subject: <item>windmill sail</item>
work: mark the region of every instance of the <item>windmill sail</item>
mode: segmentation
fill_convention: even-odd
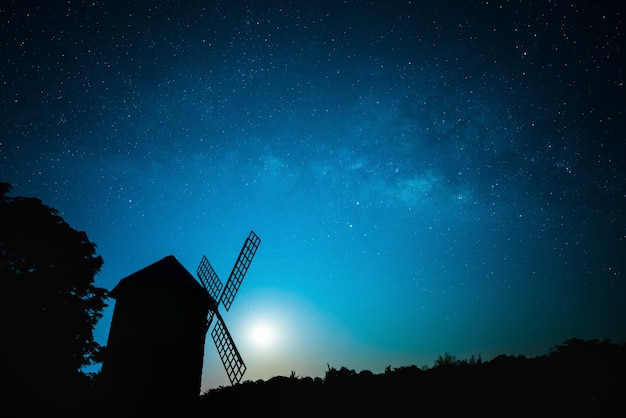
[[[207,316],[205,333],[209,330],[214,317],[218,318],[211,334],[214,342],[231,384],[239,383],[246,370],[246,367],[218,310],[219,303],[223,303],[225,309],[229,310],[246,273],[261,241],[252,230],[246,240],[225,286],[221,282],[207,258],[203,257],[197,269],[197,274],[203,286],[211,298]]]
[[[229,332],[221,318],[221,314],[217,313],[217,322],[213,329],[211,334],[217,349],[219,355],[231,383],[232,384],[239,383],[246,370],[246,367],[239,353]]]
[[[200,264],[197,269],[197,274],[202,284],[206,288],[213,300],[217,301],[220,294],[222,290],[223,285],[211,265],[206,256],[203,256]]]
[[[214,312],[210,310],[209,311],[207,315],[206,326],[205,334],[208,330],[212,322],[214,316]]]
[[[221,298],[225,308],[228,311],[240,286],[253,258],[260,243],[260,238],[252,230],[249,236],[246,240],[231,273]]]

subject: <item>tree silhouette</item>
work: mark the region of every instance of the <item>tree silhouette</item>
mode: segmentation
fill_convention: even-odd
[[[433,367],[421,369],[414,365],[396,368],[386,367],[383,373],[375,374],[366,370],[359,372],[343,367],[337,369],[329,365],[324,378],[276,376],[267,381],[246,382],[237,385],[212,389],[200,396],[194,407],[203,413],[225,408],[234,416],[252,416],[270,412],[273,417],[291,416],[305,410],[307,416],[438,416],[522,417],[533,416],[568,416],[623,417],[626,410],[626,345],[613,344],[608,340],[582,340],[573,338],[558,346],[547,355],[530,358],[503,354],[485,362],[480,356],[461,361],[447,352],[438,357]]]
[[[58,211],[43,204],[39,199],[7,196],[12,186],[0,182],[0,276],[5,297],[0,306],[0,324],[3,336],[0,353],[2,396],[19,407],[37,405],[42,408],[61,408],[78,407],[90,385],[90,378],[82,372],[81,368],[96,361],[101,347],[94,341],[93,330],[106,305],[107,291],[94,285],[94,277],[103,264],[102,258],[95,255],[95,245],[89,241],[87,235],[72,228],[59,216]]]

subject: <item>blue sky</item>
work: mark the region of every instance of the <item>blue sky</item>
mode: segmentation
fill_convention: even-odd
[[[480,354],[484,360],[500,354],[541,355],[570,337],[626,341],[624,265],[624,102],[623,13],[602,2],[550,3],[529,7],[523,2],[286,2],[166,2],[36,4],[3,5],[2,131],[0,141],[0,177],[13,185],[13,195],[34,196],[56,209],[73,228],[86,231],[105,261],[95,284],[110,289],[122,278],[172,253],[192,273],[205,254],[224,282],[250,229],[261,237],[262,243],[231,310],[223,315],[249,369],[243,379],[257,380],[292,373],[322,377],[328,365],[380,372],[387,366],[430,365],[444,351],[463,359]],[[207,338],[203,389],[229,383],[211,340]],[[106,345],[113,300],[96,330],[96,340]]]

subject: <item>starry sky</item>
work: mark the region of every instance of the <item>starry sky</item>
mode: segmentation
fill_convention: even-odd
[[[382,372],[386,366],[430,365],[445,351],[461,359],[480,354],[484,361],[501,354],[536,356],[572,337],[626,342],[626,220],[624,44],[624,6],[606,1],[249,1],[86,1],[40,2],[19,0],[0,3],[1,50],[0,97],[0,180],[13,184],[11,195],[36,197],[57,210],[72,227],[86,232],[105,262],[95,284],[111,290],[121,279],[171,253],[193,274],[204,254],[225,282],[250,229],[263,240],[231,310],[222,314],[248,367],[244,380],[267,379],[275,375],[323,376],[328,366]],[[211,339],[207,337],[202,389],[229,384]],[[94,332],[97,341],[106,345],[114,299]]]

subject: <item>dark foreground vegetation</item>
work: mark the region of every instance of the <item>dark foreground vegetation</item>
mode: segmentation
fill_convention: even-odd
[[[576,416],[599,417],[626,417],[626,345],[618,345],[609,341],[570,339],[552,349],[548,354],[532,358],[520,356],[501,355],[489,361],[479,359],[458,360],[447,354],[442,355],[431,368],[411,366],[395,368],[388,367],[383,373],[375,374],[367,370],[358,372],[342,367],[338,369],[330,366],[323,377],[298,377],[294,371],[290,376],[277,376],[268,380],[246,381],[240,384],[212,389],[193,399],[175,401],[159,397],[152,399],[128,399],[122,404],[99,393],[96,386],[84,387],[62,398],[74,398],[73,402],[54,402],[45,394],[52,388],[40,387],[36,390],[2,401],[3,411],[14,417],[62,415],[66,417],[159,416],[191,417],[199,415],[210,416],[225,413],[229,416],[337,416],[356,417],[360,416],[471,417],[557,417]]]
[[[415,366],[389,368],[379,375],[367,371],[356,372],[345,368],[336,369],[329,366],[324,378],[297,377],[294,372],[290,377],[275,377],[266,381],[247,382],[234,386],[209,390],[199,398],[197,408],[201,411],[227,410],[236,416],[270,415],[275,416],[299,415],[390,416],[401,414],[405,416],[595,416],[626,416],[626,346],[613,344],[608,341],[571,339],[551,350],[549,354],[533,358],[503,355],[484,362],[479,359],[458,360],[447,354],[440,357],[432,368],[422,369]]]

